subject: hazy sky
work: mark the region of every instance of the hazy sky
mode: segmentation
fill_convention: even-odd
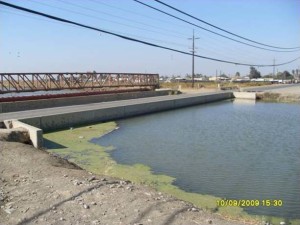
[[[184,75],[191,72],[192,57],[186,55],[139,44],[98,32],[70,25],[22,12],[0,5],[0,72],[83,72],[96,70],[98,72],[123,72],[158,73],[162,75]],[[4,0],[7,2],[92,26],[183,51],[191,51],[192,42],[188,38],[192,36],[193,29],[195,29],[195,36],[201,38],[196,40],[197,54],[214,58],[252,64],[273,64],[273,58],[279,63],[289,61],[300,56],[300,51],[294,52],[274,52],[257,49],[228,40],[162,14],[130,0]],[[300,46],[300,0],[163,0],[164,2],[191,14],[210,23],[240,35],[264,43],[284,47],[291,47]],[[215,76],[216,70],[232,75],[238,71],[243,75],[249,74],[249,67],[233,65],[195,58],[195,72]],[[141,1],[224,35],[228,35],[170,9],[152,0],[139,0]],[[275,69],[280,71],[296,69],[300,69],[300,59],[295,62]],[[273,67],[257,69],[264,74],[272,73]]]

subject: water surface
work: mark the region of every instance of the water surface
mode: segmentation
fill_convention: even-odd
[[[187,191],[235,199],[283,200],[283,207],[249,207],[244,209],[251,214],[269,215],[288,218],[300,218],[300,129],[300,104],[269,103],[246,101],[225,101],[214,103],[127,119],[118,121],[119,129],[99,139],[92,140],[101,145],[108,146],[112,145],[116,148],[110,155],[119,163],[130,165],[140,163],[150,166],[155,173],[169,175],[176,178],[175,184],[181,188]]]

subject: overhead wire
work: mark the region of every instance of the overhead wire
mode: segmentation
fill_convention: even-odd
[[[211,51],[212,48],[216,50],[215,53],[218,55],[223,56],[220,52],[221,49],[225,49],[228,53],[225,57],[228,59],[232,60],[233,58],[234,57],[229,57],[229,53],[231,56],[234,53],[238,54],[238,55],[235,60],[238,59],[240,62],[242,58],[245,58],[244,62],[248,61],[252,61],[253,59],[257,60],[257,57],[261,55],[260,53],[250,51],[250,49],[241,49],[241,47],[238,48],[234,47],[230,47],[230,45],[228,45],[224,44],[224,40],[218,39],[215,38],[218,37],[213,34],[207,33],[204,36],[204,32],[203,35],[201,33],[201,40],[203,41],[207,40],[204,45],[203,45],[206,51]],[[180,27],[182,31],[183,29],[188,30],[188,26],[184,26],[177,23],[177,24],[167,21],[160,17],[155,18],[151,17],[145,13],[143,14],[138,13],[138,10],[135,11],[109,4],[106,2],[99,1],[93,0],[88,0],[91,2],[102,6],[108,8],[115,10],[121,11],[123,13],[129,13],[136,16],[140,16],[144,18],[144,19],[148,19],[162,22],[168,25],[169,26],[173,26]],[[180,44],[176,43],[178,46],[182,46],[187,44]],[[271,58],[275,57],[274,55],[270,55]],[[213,38],[214,39],[213,43],[211,43]],[[150,41],[152,39],[146,38]],[[295,51],[288,51],[289,53]],[[245,54],[245,51],[247,51],[247,54]],[[219,48],[219,51],[216,49]],[[60,1],[62,0],[58,0],[56,1]],[[163,43],[162,41],[159,42]],[[199,31],[201,31],[200,28]],[[209,36],[209,38],[206,37]],[[246,44],[245,47],[247,47]]]
[[[13,12],[9,10],[4,9],[0,9],[0,12],[7,13],[7,14],[11,14],[24,17],[35,20],[49,22],[62,25],[61,22],[45,18],[37,18],[36,16],[32,16],[21,13]],[[187,47],[187,45],[182,44],[174,42],[166,41],[163,40],[146,37],[141,36],[137,35],[134,35],[134,37],[138,38],[142,38],[142,39],[154,41],[171,45],[178,46]],[[76,25],[68,24],[63,24],[68,26],[74,27],[78,28],[77,27]],[[131,35],[123,32],[119,34],[126,35]],[[116,31],[110,30],[107,31],[114,32]],[[82,29],[84,29],[83,27]]]
[[[137,38],[142,38],[143,40],[147,40],[154,41],[157,43],[161,43],[166,44],[169,46],[179,47],[180,46],[185,48],[186,49],[188,47],[186,43],[182,44],[183,43],[173,42],[147,37],[143,37],[139,35],[124,33],[126,32],[119,32],[120,34],[127,35]],[[242,54],[242,53],[234,59],[234,58],[229,56],[229,54],[225,55],[225,59],[236,61],[235,60],[241,61],[245,63],[251,61],[253,61],[253,59],[257,60],[256,56],[252,58],[248,55],[252,53],[248,51],[246,55]],[[224,58],[225,54],[221,54],[216,48],[216,44],[218,44],[219,43],[215,42],[209,46],[205,44],[206,49],[203,52],[205,55],[207,51],[211,53],[213,48],[214,50],[215,48],[215,54]],[[60,10],[68,11],[69,12],[79,14],[75,11],[56,6],[54,7],[51,5],[44,3],[37,2],[33,0],[29,0],[29,1],[47,6],[47,7],[51,7],[56,8]],[[227,50],[226,51],[232,55],[232,53],[237,51],[240,52],[240,48],[235,48],[229,49],[228,45],[222,45],[222,48],[227,48]],[[82,8],[90,11],[102,13],[107,14],[107,13],[97,10],[96,11],[96,7],[90,8],[86,7]],[[62,0],[56,0],[56,1],[64,3],[70,5],[66,2]],[[81,12],[80,15],[84,14],[84,16],[86,16],[94,18],[93,16],[87,15]],[[207,39],[209,43],[210,41],[211,43],[211,39],[215,37],[211,35],[210,34],[211,38]],[[105,28],[111,32],[115,32],[113,30]],[[81,5],[76,5],[77,8],[81,7]],[[207,34],[202,38],[200,39],[205,39]],[[112,14],[108,14],[109,16],[113,16]],[[101,19],[98,17],[94,19]],[[247,58],[243,60],[242,59],[242,58]],[[103,20],[102,17],[101,20]],[[207,54],[210,55],[212,54]]]
[[[11,11],[11,9],[5,9],[1,8],[0,11],[4,13],[9,14],[15,15],[27,18],[39,21],[43,21],[53,23],[59,25],[64,25],[72,27],[76,27],[77,29],[77,26],[76,25],[68,24],[62,24],[61,22],[57,21],[47,18],[42,18],[37,15],[29,15],[25,13],[27,12],[19,12]]]
[[[70,24],[96,31],[104,33],[117,37],[130,41],[135,42],[154,47],[171,51],[191,56],[193,56],[193,54],[175,49],[163,46],[133,38],[116,33],[101,29],[93,27],[79,23],[73,21],[58,17],[48,14],[33,10],[2,1],[0,1],[0,4],[12,8],[22,11],[48,18],[65,23]],[[248,64],[218,59],[204,56],[195,54],[194,56],[199,58],[220,62],[237,65],[248,66],[268,67],[275,66],[280,66],[288,64],[300,59],[300,57],[298,57],[294,59],[287,62],[275,64],[269,64],[271,65],[265,64]]]
[[[240,38],[248,41],[254,43],[268,47],[279,49],[296,49],[300,50],[300,46],[294,47],[280,47],[266,44],[256,41],[250,39],[234,33],[219,27],[203,20],[196,17],[190,14],[176,8],[159,0],[153,0],[167,7],[172,9],[185,15],[201,22],[205,24],[227,33]],[[135,1],[137,0],[133,0]]]
[[[201,45],[198,45],[198,47],[204,50],[204,54],[206,50],[215,50],[218,55],[223,55],[219,52],[224,52],[224,54],[226,54],[225,58],[232,59],[231,57],[227,57],[234,55],[235,59],[236,60],[244,62],[255,61],[260,61],[259,57],[263,57],[261,61],[263,61],[263,59],[270,58],[274,59],[274,55],[273,52],[267,52],[264,54],[260,54],[259,50],[257,49],[250,49],[252,50],[247,49],[247,46],[242,46],[238,48],[235,46],[230,44],[228,40],[221,40],[218,37],[211,34],[200,35],[195,33],[196,36],[201,38],[200,39]],[[266,57],[266,53],[272,56]]]
[[[99,10],[95,7],[92,8],[73,3],[68,1],[62,0],[55,0],[62,3],[79,8],[83,10],[87,10],[92,12],[99,13],[110,16],[110,17],[119,18],[123,21],[125,20],[131,22],[133,22],[158,29],[163,29],[155,26],[144,23],[139,22],[135,22],[135,20],[128,19],[124,17],[105,12],[106,11],[100,10]],[[161,40],[147,37],[147,38],[136,35],[129,34],[129,35],[133,37],[141,38],[144,40],[149,40],[154,41],[160,43],[165,43],[169,45],[178,46],[182,46],[187,47],[187,45],[186,44],[182,44],[166,41]],[[180,34],[181,35],[186,35],[178,32],[174,32],[173,30],[168,30],[164,29],[165,31],[167,31]],[[90,0],[93,2],[98,3],[102,5],[107,6],[108,5],[97,1]],[[212,47],[207,47],[207,51],[212,52],[210,48],[215,48],[215,43]],[[220,54],[220,52],[219,51],[215,51],[217,55],[224,57],[224,54]],[[228,56],[225,56],[226,59],[235,60],[234,58],[227,55]],[[123,8],[120,8],[109,5],[109,6],[113,8],[117,8],[121,10]],[[249,51],[246,57],[250,59],[249,55]],[[229,52],[232,54],[233,50],[232,48]],[[123,32],[120,34],[123,34],[128,35],[128,34]],[[240,62],[241,58],[242,57],[238,57]],[[240,49],[234,49],[234,51],[238,50]],[[251,61],[254,57],[252,59],[247,61]],[[245,57],[245,56],[246,55],[242,56]],[[246,62],[245,59],[244,62]]]
[[[172,30],[163,28],[157,26],[151,25],[141,22],[135,20],[129,19],[125,17],[120,16],[111,14],[106,12],[95,9],[90,8],[85,6],[79,5],[72,2],[67,2],[63,0],[55,0],[61,2],[68,5],[71,5],[78,8],[83,9],[94,12],[99,13],[110,16],[111,17],[118,18],[124,21],[127,21],[138,24],[145,26],[147,26],[156,29],[165,31],[179,35],[180,35],[183,37],[185,37],[185,34],[181,33],[177,31]]]
[[[27,0],[27,1],[33,2],[37,4],[43,5],[48,7],[57,9],[69,12],[80,15],[103,21],[105,21],[111,23],[117,24],[123,26],[132,28],[149,32],[154,33],[155,33],[170,37],[169,36],[169,34],[164,32],[156,31],[132,25],[125,24],[120,22],[108,19],[102,18],[98,16],[91,15],[76,11],[68,9],[67,9],[60,7],[47,4],[47,3],[35,1],[36,0]],[[182,38],[182,36],[173,35],[173,37]]]
[[[238,54],[237,59],[238,57],[239,61],[243,58],[247,59],[242,61],[246,62],[247,61],[252,61],[253,59],[257,60],[257,57],[261,55],[255,52],[250,51],[248,49],[243,49],[234,47],[230,47],[230,45],[226,45],[223,40],[218,39],[217,40],[215,35],[208,33],[204,35],[201,34],[201,40],[203,41],[207,40],[204,45],[206,49],[203,50],[211,51],[212,47],[215,51],[216,49],[215,53],[221,56],[220,49],[225,49],[228,53],[225,57],[232,60],[233,59],[232,57],[228,57],[228,54],[234,54],[232,53]],[[169,27],[176,26],[176,28],[180,28],[181,31],[185,29],[188,33],[191,29],[187,26],[186,26],[176,23],[165,20],[161,17],[153,17],[148,15],[144,13],[144,14],[139,13],[138,10],[133,11],[133,10],[122,7],[119,7],[115,5],[108,4],[107,0],[105,2],[94,0],[89,0],[89,1],[98,5],[101,5],[102,8],[105,7],[109,9],[116,10],[121,11],[119,12],[130,14],[136,16],[138,16],[144,19],[148,19],[154,21],[158,21],[165,24]],[[276,56],[272,55],[271,57],[272,59]],[[150,41],[152,39],[146,38]],[[247,54],[245,54],[245,50],[247,51]],[[183,44],[179,45],[183,47]],[[212,39],[214,40],[216,41],[212,41]],[[255,48],[252,49],[256,50]],[[199,31],[201,31],[200,28]],[[136,34],[135,37],[137,37]],[[209,36],[209,38],[206,37]],[[245,47],[247,47],[246,44]],[[219,49],[216,48],[221,48]],[[295,51],[290,51],[293,52]]]
[[[176,26],[176,28],[180,27],[184,29],[189,29],[185,26],[184,26],[176,24],[176,25],[173,23],[169,21],[167,21],[161,18],[157,18],[147,15],[140,13],[139,13],[136,11],[131,10],[119,7],[113,5],[107,4],[108,1],[104,2],[106,3],[100,1],[94,0],[89,0],[89,1],[99,5],[105,6],[114,9],[116,9],[120,11],[132,14],[132,15],[136,15],[143,18],[147,18],[154,21],[158,21],[160,24],[163,23],[168,24],[168,26]]]
[[[262,47],[257,46],[241,41],[237,40],[232,38],[216,32],[203,27],[176,16],[166,12],[150,5],[142,2],[138,0],[132,0],[138,3],[154,10],[169,16],[181,21],[199,28],[206,31],[222,37],[238,43],[249,46],[255,48],[268,51],[279,52],[291,52],[300,51],[300,47],[299,49],[293,48],[286,48],[286,50],[281,50],[269,49]]]

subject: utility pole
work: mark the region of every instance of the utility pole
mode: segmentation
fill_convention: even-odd
[[[273,60],[273,76],[275,79],[275,57]]]
[[[192,88],[194,88],[194,63],[195,47],[195,43],[194,45],[195,39],[201,39],[199,38],[195,38],[194,35],[194,29],[193,31],[193,36],[194,37],[190,38],[187,39],[192,40],[192,52],[191,50],[192,54]]]

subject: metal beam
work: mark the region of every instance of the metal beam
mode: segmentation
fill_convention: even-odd
[[[85,73],[72,73],[66,72],[68,73],[0,73],[0,93],[20,92],[31,91],[47,91],[52,90],[75,89],[82,89],[89,88],[94,89],[114,87],[149,87],[153,89],[157,88],[159,85],[159,74],[126,73],[95,73],[91,72]]]

